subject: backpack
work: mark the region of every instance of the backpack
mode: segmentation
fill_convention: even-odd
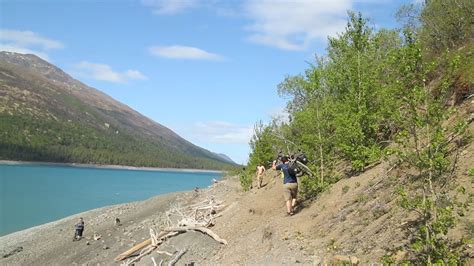
[[[302,153],[298,155],[296,159],[298,161],[304,164],[305,166],[308,162],[308,159],[305,154]]]
[[[288,164],[288,171],[289,175],[294,177],[299,173],[300,169],[299,169],[297,164],[296,161],[290,161]]]

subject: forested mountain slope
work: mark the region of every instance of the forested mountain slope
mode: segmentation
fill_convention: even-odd
[[[216,154],[192,144],[161,124],[155,122],[105,94],[74,79],[58,68],[34,55],[26,55],[0,51],[0,159],[37,161],[85,163],[163,167],[221,169],[231,165],[229,161]]]

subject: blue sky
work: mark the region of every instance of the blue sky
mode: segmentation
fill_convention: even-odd
[[[259,120],[267,121],[284,111],[285,101],[277,95],[277,85],[288,75],[302,73],[315,54],[324,55],[328,35],[332,36],[344,30],[347,18],[347,10],[361,11],[375,28],[385,27],[390,28],[397,27],[394,15],[399,5],[414,1],[368,0],[288,0],[282,1],[250,0],[130,0],[126,1],[96,0],[0,0],[0,50],[36,54],[56,65],[77,79],[108,94],[157,122],[163,124],[195,144],[215,152],[225,153],[240,164],[247,161],[253,125]]]

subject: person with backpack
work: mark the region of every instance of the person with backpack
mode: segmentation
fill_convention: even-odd
[[[292,216],[294,212],[298,190],[298,185],[297,180],[296,173],[288,163],[288,157],[282,155],[281,160],[281,164],[276,165],[277,161],[273,161],[272,169],[277,170],[281,170],[283,174],[283,195],[286,202],[287,211],[287,215]]]

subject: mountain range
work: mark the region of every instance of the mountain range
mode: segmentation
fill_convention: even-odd
[[[148,118],[129,107],[98,90],[88,86],[73,78],[57,67],[34,55],[0,51],[0,160],[15,160],[122,165],[139,166],[205,169],[224,169],[236,164],[224,154],[217,154],[192,144],[168,128]]]

